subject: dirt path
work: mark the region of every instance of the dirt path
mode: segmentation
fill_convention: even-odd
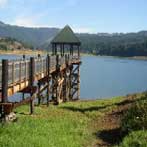
[[[124,136],[121,132],[120,129],[120,123],[122,114],[126,112],[131,105],[137,100],[138,100],[135,95],[133,96],[129,96],[124,99],[124,101],[115,104],[116,106],[117,107],[113,108],[111,112],[107,112],[104,117],[100,118],[99,118],[93,122],[93,127],[96,131],[96,128],[98,128],[98,130],[95,134],[97,139],[92,146],[95,147],[107,147],[112,146],[117,144],[121,141]]]

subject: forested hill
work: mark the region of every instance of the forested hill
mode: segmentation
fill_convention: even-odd
[[[82,42],[82,47],[83,51],[88,51],[86,52],[102,55],[121,56],[147,56],[147,31],[141,31],[137,33],[130,33],[122,34],[124,33],[116,34],[95,34],[89,35],[91,34],[80,34],[79,36]]]
[[[141,32],[133,33],[116,33],[110,34],[106,33],[88,34],[77,34],[80,39],[82,43],[82,47],[81,48],[82,52],[84,52],[102,55],[121,56],[147,56],[147,31],[139,31]],[[49,45],[52,38],[58,33],[60,29],[56,28],[30,28],[15,26],[6,24],[2,22],[0,22],[0,37],[10,37],[18,40],[25,43],[26,44],[31,45],[35,48],[38,48],[49,49]]]
[[[10,37],[22,42],[27,43],[25,44],[29,44],[35,47],[35,48],[39,47],[43,45],[47,42],[51,42],[50,41],[59,31],[59,29],[55,28],[33,28],[23,27],[11,25],[6,24],[0,21],[0,37]]]
[[[18,41],[15,39],[10,38],[6,37],[7,38],[0,38],[0,50],[4,51],[8,51],[21,50],[28,50],[33,49],[32,46],[29,45]]]

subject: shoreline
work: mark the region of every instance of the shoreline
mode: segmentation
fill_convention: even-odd
[[[48,53],[49,52],[42,50],[43,51],[39,50],[21,50],[7,51],[0,50],[0,55],[39,55],[37,54],[44,55]],[[123,59],[138,60],[145,60],[146,61],[147,60],[147,56],[137,56],[129,57],[115,56],[100,55],[89,54],[85,53],[81,53],[81,56],[91,56],[102,57],[106,57],[119,58]]]
[[[91,56],[102,57],[106,57],[119,58],[125,59],[138,60],[147,60],[147,56],[133,56],[131,57],[127,56],[129,57],[117,56],[113,56],[101,55],[97,55],[91,54],[81,53],[82,56]]]
[[[36,55],[40,54],[43,55],[47,53],[46,51],[34,50],[18,50],[10,51],[6,51],[0,50],[0,55]]]

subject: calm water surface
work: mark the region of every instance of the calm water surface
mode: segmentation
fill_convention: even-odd
[[[82,58],[82,64],[80,69],[81,75],[81,79],[80,77],[81,83],[81,99],[88,99],[105,98],[109,97],[116,96],[124,95],[137,92],[141,92],[147,90],[147,61],[139,60],[133,60],[121,58],[106,57],[92,56],[85,56],[83,57]],[[22,58],[22,56],[8,55],[0,55],[0,60],[3,59],[11,59]],[[12,97],[17,100],[20,95],[16,95]]]
[[[89,98],[93,99],[100,98],[105,98],[109,97],[116,96],[124,95],[137,92],[141,92],[147,90],[147,61],[139,60],[133,60],[121,58],[106,57],[92,56],[84,56],[82,59],[83,63],[81,67],[81,98],[89,99]]]

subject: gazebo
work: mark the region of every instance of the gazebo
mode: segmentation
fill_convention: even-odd
[[[64,56],[65,53],[68,53],[73,56],[75,54],[79,56],[80,56],[80,47],[81,43],[78,38],[74,33],[71,28],[67,25],[55,36],[55,38],[51,41],[52,47],[52,54],[55,55],[59,54],[60,52],[61,56]]]

